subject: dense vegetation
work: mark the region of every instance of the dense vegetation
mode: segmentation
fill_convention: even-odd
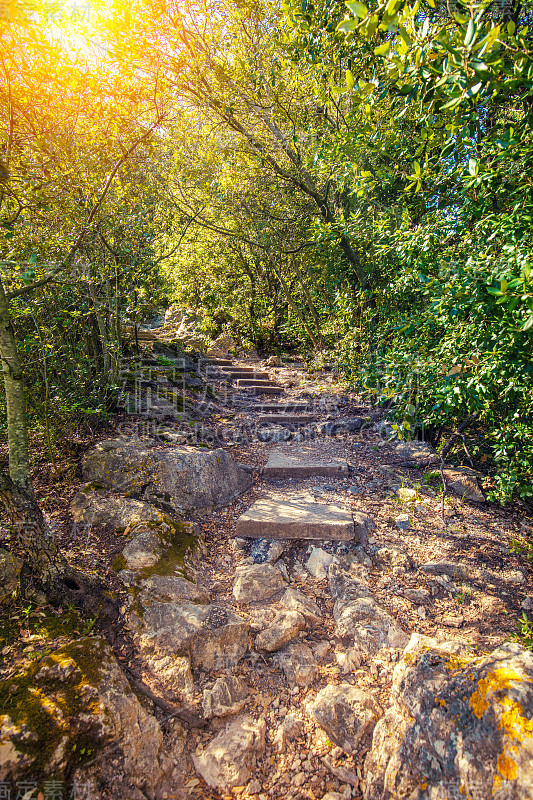
[[[407,436],[414,432],[438,444],[465,421],[456,456],[482,465],[492,477],[492,498],[533,504],[533,393],[532,388],[533,260],[533,27],[531,3],[518,1],[436,4],[434,0],[371,2],[276,2],[224,0],[201,4],[138,0],[101,9],[94,3],[90,19],[76,18],[46,2],[1,21],[1,264],[0,317],[12,320],[33,423],[45,425],[51,437],[69,420],[109,408],[123,347],[120,320],[144,321],[171,301],[200,310],[211,334],[225,328],[244,344],[264,351],[301,349],[317,364],[334,361],[353,385],[390,409]],[[7,382],[10,370],[5,344],[0,347]]]

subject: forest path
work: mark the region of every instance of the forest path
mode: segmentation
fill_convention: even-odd
[[[200,577],[216,607],[229,610],[249,622],[253,645],[243,658],[227,669],[195,671],[190,701],[210,716],[208,728],[191,731],[188,742],[190,772],[184,780],[185,796],[260,798],[360,798],[364,790],[364,757],[370,747],[373,715],[361,713],[362,696],[351,697],[349,686],[360,690],[378,718],[389,703],[393,669],[412,632],[489,650],[509,638],[527,595],[527,561],[511,553],[511,538],[520,535],[520,519],[485,504],[473,503],[451,492],[445,499],[443,520],[438,476],[433,469],[405,469],[406,446],[383,439],[378,420],[381,414],[335,384],[331,376],[309,377],[296,365],[261,370],[244,384],[239,375],[258,368],[243,362],[212,365],[219,373],[218,395],[232,398],[216,415],[225,450],[254,473],[254,484],[242,497],[198,522],[206,548]],[[283,386],[274,404],[261,397],[266,387]],[[237,381],[228,388],[224,374]]]

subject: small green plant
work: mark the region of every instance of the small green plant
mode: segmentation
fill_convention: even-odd
[[[533,621],[529,620],[525,612],[523,612],[522,615],[518,621],[518,625],[519,633],[513,638],[520,643],[529,650],[533,651]]]
[[[88,619],[84,626],[83,631],[85,635],[90,635],[95,624],[97,620],[97,616]]]
[[[511,545],[511,552],[521,555],[525,555],[528,561],[533,564],[533,543],[529,542],[525,544],[516,539],[513,539]]]
[[[175,362],[170,358],[166,356],[162,355],[158,355],[157,358],[158,363],[162,366],[171,366],[169,367],[175,366]]]

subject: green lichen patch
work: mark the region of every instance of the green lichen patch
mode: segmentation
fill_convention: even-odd
[[[97,689],[102,679],[106,660],[106,646],[102,639],[86,638],[69,644],[40,660],[24,672],[0,683],[0,707],[20,732],[12,737],[12,742],[16,750],[26,757],[26,770],[34,780],[43,777],[62,779],[69,769],[91,758],[105,737],[101,722],[102,716]],[[17,778],[24,777],[24,771],[15,773]]]
[[[157,575],[177,575],[187,579],[187,569],[188,557],[193,551],[197,544],[197,538],[194,533],[192,523],[186,522],[177,522],[166,516],[162,522],[153,522],[143,523],[144,526],[157,530],[162,544],[162,552],[157,562],[151,566],[139,569],[139,577],[144,579]]]

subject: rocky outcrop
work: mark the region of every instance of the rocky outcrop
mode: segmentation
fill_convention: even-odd
[[[70,504],[70,510],[75,523],[86,526],[97,525],[109,525],[116,529],[126,529],[129,525],[141,522],[157,521],[163,519],[164,515],[148,503],[129,498],[109,496],[108,491],[89,483],[76,494]]]
[[[224,793],[232,787],[245,785],[252,776],[256,758],[264,750],[266,725],[264,720],[255,721],[250,717],[246,716],[231,723],[211,741],[201,754],[192,756],[196,770],[209,786]]]
[[[83,460],[83,473],[86,480],[95,482],[105,487],[119,489],[123,492],[129,492],[170,511],[202,513],[228,503],[251,486],[252,478],[248,472],[241,470],[223,449],[210,450],[185,446],[167,447],[156,446],[153,441],[132,437],[120,437],[102,441],[86,454]]]
[[[394,673],[390,707],[375,727],[372,746],[365,762],[366,782],[365,800],[391,800],[398,797],[413,797],[436,800],[452,797],[467,797],[473,800],[530,800],[533,783],[533,654],[514,644],[504,645],[488,656],[477,657],[470,653],[457,654],[457,646],[437,645],[436,641],[414,634]]]
[[[75,769],[83,774],[84,762],[105,763],[110,751],[118,751],[122,755],[123,773],[133,786],[151,798],[156,796],[158,788],[171,772],[172,764],[163,753],[163,733],[158,723],[137,700],[106,642],[98,638],[85,638],[61,648],[31,667],[27,672],[0,683],[0,781],[12,781],[53,775],[60,779]]]

